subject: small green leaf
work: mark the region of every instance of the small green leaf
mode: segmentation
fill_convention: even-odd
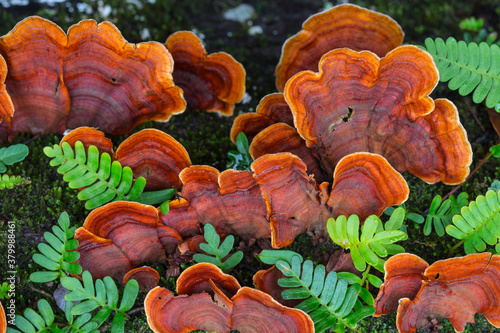
[[[29,277],[30,281],[38,283],[44,283],[52,281],[58,278],[59,276],[59,272],[55,271],[57,272],[51,271],[52,272],[46,271],[39,271],[37,272],[31,273]]]
[[[139,290],[139,286],[136,280],[133,279],[128,281],[124,289],[123,294],[122,300],[120,304],[119,310],[122,311],[126,311],[130,310],[133,306],[137,297]]]

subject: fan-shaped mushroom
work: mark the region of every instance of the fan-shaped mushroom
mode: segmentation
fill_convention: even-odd
[[[122,283],[126,285],[129,280],[135,279],[138,283],[141,290],[146,293],[152,289],[158,286],[160,280],[160,276],[158,272],[154,269],[147,266],[135,268],[129,271],[124,275]]]
[[[145,300],[145,309],[150,327],[156,332],[186,332],[197,329],[225,332],[232,330],[251,333],[272,332],[314,332],[313,322],[303,311],[282,306],[266,294],[258,290],[246,287],[240,288],[238,283],[224,274],[215,266],[211,264],[198,264],[191,267],[180,276],[177,282],[179,296],[174,297],[170,291],[159,287],[150,291]],[[231,299],[220,290],[220,284],[230,288]],[[240,290],[233,290],[236,286]],[[208,275],[203,273],[208,270]]]
[[[184,270],[178,278],[176,283],[177,287],[177,293],[180,295],[185,294],[190,295],[196,293],[207,292],[211,292],[213,289],[210,281],[222,292],[229,298],[235,295],[241,287],[237,280],[232,275],[224,274],[220,268],[210,263],[199,263]]]
[[[116,154],[116,159],[133,170],[135,177],[143,176],[146,180],[146,190],[156,190],[165,189],[173,187],[180,189],[181,185],[179,174],[183,169],[190,166],[191,162],[188,154],[184,147],[171,136],[161,131],[154,129],[144,129],[134,134],[121,143],[117,149]]]
[[[152,330],[157,333],[184,333],[199,329],[211,332],[229,332],[231,327],[230,318],[230,312],[224,307],[217,304],[208,293],[203,292],[198,294],[174,296],[169,290],[160,287],[156,287],[149,292],[144,302],[144,307],[149,325]]]
[[[92,20],[84,20],[70,28],[67,35],[55,24],[42,18],[34,16],[29,17],[18,23],[12,31],[0,38],[0,53],[5,59],[9,68],[6,85],[16,110],[9,133],[26,132],[41,134],[56,132],[61,134],[66,127],[93,126],[112,134],[122,134],[131,131],[134,127],[147,120],[167,121],[172,114],[183,112],[185,105],[181,89],[174,84],[172,76],[173,62],[171,55],[162,44],[155,42],[131,44],[124,39],[118,29],[110,22],[97,23]]]
[[[381,285],[374,305],[376,309],[374,316],[378,316],[392,312],[397,310],[399,300],[405,298],[414,299],[421,287],[424,272],[429,266],[427,262],[415,255],[408,253],[401,253],[391,257],[385,262],[384,267],[385,272],[384,283]]]
[[[174,230],[159,223],[158,213],[156,208],[134,202],[116,201],[95,209],[88,215],[82,227],[78,228],[75,233],[75,238],[80,242],[77,250],[81,255],[78,261],[84,270],[89,270],[95,278],[102,278],[106,276],[111,276],[119,280],[132,268],[136,267],[145,262],[163,262],[167,260],[166,254],[173,254],[177,246],[182,240],[181,236]]]
[[[465,131],[459,121],[456,107],[446,99],[433,100],[428,96],[438,82],[438,73],[430,54],[414,46],[402,46],[393,50],[381,59],[371,52],[358,52],[348,49],[337,49],[324,54],[319,63],[319,73],[304,71],[293,76],[286,84],[284,96],[292,111],[298,133],[305,139],[307,146],[315,149],[327,173],[331,173],[340,159],[348,154],[359,151],[373,152],[384,156],[395,169],[401,172],[408,171],[430,183],[441,181],[447,184],[462,183],[469,173],[469,166],[472,160],[472,153]]]
[[[4,57],[8,67],[8,74],[5,82],[7,91],[11,97],[15,110],[15,115],[12,119],[8,134],[11,135],[16,132],[27,132],[36,134],[61,133],[65,130],[65,126],[70,107],[70,99],[63,78],[63,64],[67,39],[65,33],[55,24],[40,17],[32,16],[21,21],[7,34],[0,38],[0,54]]]
[[[487,253],[480,254],[472,254],[462,257],[437,261],[427,268],[424,274],[425,278],[422,282],[422,286],[416,297],[412,300],[405,298],[401,300],[398,309],[397,326],[400,333],[413,332],[419,327],[425,326],[429,318],[448,318],[456,331],[460,332],[464,330],[467,322],[474,323],[474,313],[482,313],[490,323],[496,327],[500,327],[500,305],[498,301],[500,297],[500,256]]]
[[[5,82],[7,75],[7,66],[5,61],[0,54],[0,124],[3,120],[10,122],[10,118],[14,115],[14,107],[11,99],[9,95],[6,90],[6,86],[4,82]]]
[[[6,315],[2,304],[0,301],[0,333],[5,333],[7,329],[7,322]]]
[[[232,141],[236,142],[237,135],[242,131],[245,135],[250,143],[256,135],[264,129],[273,124],[278,123],[285,123],[293,127],[293,116],[289,107],[284,98],[283,93],[275,93],[264,96],[259,103],[255,113],[245,113],[236,117],[231,128],[230,136]]]
[[[356,213],[363,219],[372,214],[380,214],[386,207],[404,202],[408,195],[408,188],[402,176],[391,167],[384,158],[374,154],[358,153],[344,158],[337,166],[334,185],[329,195],[328,191],[329,183],[316,184],[315,180],[307,175],[306,166],[298,157],[288,153],[265,155],[253,162],[252,167],[253,172],[229,170],[219,173],[216,169],[206,166],[192,166],[183,170],[180,175],[183,185],[182,197],[186,200],[174,201],[170,204],[170,212],[166,215],[161,214],[160,218],[163,224],[177,230],[176,224],[181,223],[179,229],[195,231],[197,222],[202,224],[211,223],[219,233],[229,233],[236,234],[246,240],[271,237],[273,247],[282,247],[291,244],[297,235],[307,231],[319,238],[326,236],[326,222],[329,217]]]
[[[92,145],[97,147],[100,153],[107,152],[113,159],[114,157],[113,144],[111,140],[105,137],[104,133],[95,128],[87,127],[80,127],[71,131],[62,138],[60,143],[67,142],[73,147],[77,141],[81,141],[87,151],[87,148]]]
[[[303,27],[301,31],[287,40],[284,45],[280,61],[276,69],[276,83],[278,90],[282,91],[288,79],[298,72],[305,70],[316,70],[318,62],[322,55],[333,49],[346,47],[357,51],[369,50],[381,57],[385,56],[389,51],[402,44],[404,35],[400,26],[391,18],[382,14],[350,4],[344,4],[312,16],[303,23]]]
[[[232,116],[234,109],[234,104],[242,100],[245,90],[245,71],[242,65],[230,55],[224,52],[215,53],[208,55],[200,39],[193,33],[189,31],[180,31],[169,36],[165,44],[175,62],[173,75],[175,83],[183,90],[187,102],[190,108],[216,112],[226,116]]]

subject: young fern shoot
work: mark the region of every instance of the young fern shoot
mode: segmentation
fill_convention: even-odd
[[[211,224],[206,224],[204,227],[204,237],[207,243],[201,243],[200,248],[210,255],[196,253],[192,258],[198,263],[204,262],[211,263],[219,267],[224,271],[226,271],[234,267],[241,262],[243,255],[242,251],[238,251],[225,260],[224,259],[229,253],[233,247],[234,243],[234,235],[228,235],[222,243],[220,243],[220,238],[215,229]]]

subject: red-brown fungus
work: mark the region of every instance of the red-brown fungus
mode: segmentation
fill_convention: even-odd
[[[210,281],[215,284],[216,287],[228,297],[230,298],[236,294],[241,287],[237,280],[232,275],[224,274],[220,268],[210,263],[199,263],[186,269],[178,278],[176,283],[177,287],[176,292],[180,295],[185,294],[190,295],[195,293],[208,292],[212,292],[212,288]]]
[[[62,138],[60,143],[67,142],[73,147],[78,140],[83,144],[86,149],[92,145],[97,147],[100,153],[107,152],[113,159],[114,157],[113,144],[111,140],[105,137],[104,133],[95,128],[87,127],[80,127],[71,131]]]
[[[63,30],[53,23],[40,17],[32,16],[21,21],[7,34],[0,38],[0,53],[4,58],[8,67],[8,73],[5,84],[15,109],[15,115],[12,119],[7,133],[10,137],[14,132],[26,132],[42,135],[48,133],[62,133],[66,127],[66,122],[70,109],[70,98],[63,79],[63,64],[66,48],[67,39]]]
[[[331,173],[341,158],[353,152],[365,151],[383,155],[398,172],[408,171],[429,183],[441,181],[446,184],[457,184],[463,182],[469,173],[469,166],[472,160],[472,151],[464,129],[460,123],[456,107],[447,99],[432,100],[429,96],[438,81],[438,72],[430,54],[414,46],[402,46],[393,50],[381,59],[369,51],[357,52],[346,48],[333,50],[324,55],[319,62],[319,73],[304,71],[293,76],[286,84],[284,96],[292,111],[298,133],[305,139],[307,146],[315,149],[326,172]]]
[[[154,332],[187,332],[198,329],[228,333],[232,330],[250,333],[294,332],[307,333],[315,331],[312,320],[303,311],[282,306],[268,295],[258,290],[246,287],[240,288],[238,283],[233,282],[234,278],[226,276],[215,266],[211,264],[196,264],[181,275],[177,281],[177,289],[179,296],[174,297],[170,291],[159,287],[150,291],[145,300],[145,309],[150,327]],[[227,286],[229,282],[231,298],[220,289],[221,284]],[[237,290],[233,289],[238,286]]]
[[[234,109],[234,105],[242,100],[245,92],[245,78],[246,74],[243,66],[230,55],[224,52],[215,53],[208,55],[200,39],[193,33],[189,31],[180,31],[170,35],[165,44],[172,55],[175,63],[173,74],[175,83],[182,89],[189,108],[217,112],[226,116],[232,116]]]
[[[6,315],[2,304],[0,301],[0,333],[6,333],[7,327],[7,322]]]
[[[75,238],[80,242],[77,249],[81,256],[78,261],[84,270],[89,270],[96,279],[109,275],[121,281],[126,272],[133,268],[138,266],[145,262],[161,263],[167,261],[167,255],[173,254],[177,246],[182,240],[181,236],[174,230],[159,223],[158,213],[155,207],[141,204],[134,202],[116,201],[95,209],[88,215],[82,227],[78,228],[75,233]]]
[[[316,70],[318,62],[322,55],[331,50],[344,47],[359,51],[364,50],[372,51],[380,57],[385,56],[389,51],[402,44],[404,35],[400,26],[390,17],[355,5],[345,4],[314,15],[305,21],[301,31],[287,40],[284,45],[281,57],[276,70],[276,84],[279,91],[283,91],[286,81],[301,70]]]
[[[5,61],[0,54],[0,124],[4,121],[9,122],[12,117],[14,113],[14,106],[10,97],[6,90],[6,86],[4,82],[5,82],[7,75],[7,65]]]
[[[144,267],[139,267],[131,270],[124,275],[122,285],[126,285],[128,281],[134,279],[138,282],[140,290],[146,293],[152,289],[158,286],[160,280],[160,276],[158,272],[154,269],[147,266],[142,266]]]
[[[271,238],[272,247],[282,247],[291,244],[297,235],[307,231],[319,240],[326,236],[326,222],[328,218],[342,215],[359,214],[361,220],[372,214],[381,214],[385,208],[406,201],[408,194],[408,188],[402,176],[397,172],[380,156],[368,153],[358,153],[347,157],[340,162],[335,173],[336,180],[330,193],[328,183],[317,184],[313,177],[307,175],[306,166],[300,158],[289,153],[264,155],[253,162],[251,167],[254,172],[227,170],[221,173],[209,166],[192,166],[183,170],[180,175],[183,184],[182,199],[172,201],[168,215],[160,215],[161,223],[176,230],[178,224],[183,236],[197,231],[197,224],[211,223],[219,233],[237,234],[245,240]]]
[[[414,332],[418,327],[424,327],[429,324],[429,319],[442,318],[448,318],[456,331],[460,332],[464,330],[467,323],[474,323],[474,313],[482,313],[489,322],[496,327],[500,327],[500,277],[500,256],[489,253],[473,254],[462,257],[437,261],[426,269],[421,289],[413,300],[405,298],[400,301],[396,322],[400,333]]]
[[[397,310],[400,299],[405,298],[414,299],[421,287],[424,275],[424,271],[429,267],[428,263],[419,257],[409,253],[401,253],[393,256],[386,261],[384,265],[385,275],[384,282],[380,287],[378,294],[375,300],[375,307],[376,311],[374,316],[380,316]]]
[[[153,129],[144,129],[134,134],[121,143],[117,149],[116,154],[116,159],[123,165],[129,166],[133,171],[135,177],[143,176],[146,180],[146,191],[159,190],[173,187],[180,189],[182,185],[178,175],[183,169],[190,166],[191,162],[188,154],[185,148],[171,136],[159,130]]]
[[[231,139],[235,144],[237,135],[242,131],[245,135],[250,143],[256,135],[264,129],[269,126],[276,123],[284,123],[293,126],[293,116],[289,107],[284,98],[283,93],[275,93],[264,96],[259,103],[255,113],[245,113],[236,117],[233,123],[230,134]]]
[[[181,89],[174,84],[172,76],[173,60],[170,54],[161,43],[151,42],[132,44],[127,42],[116,27],[111,22],[103,22],[99,24],[92,20],[84,20],[70,28],[67,35],[55,24],[42,18],[34,16],[29,17],[18,23],[12,31],[0,38],[0,53],[6,60],[9,70],[6,81],[6,88],[11,97],[16,111],[8,135],[18,132],[27,132],[36,134],[61,133],[67,128],[86,126],[98,127],[105,132],[113,134],[126,134],[142,122],[149,120],[166,121],[173,115],[184,111],[185,103]]]
[[[231,329],[231,321],[230,312],[224,307],[217,304],[208,293],[203,292],[198,294],[174,296],[169,290],[160,287],[156,287],[149,292],[144,302],[144,307],[149,325],[152,330],[157,333],[184,333],[200,329],[209,332],[229,332]]]

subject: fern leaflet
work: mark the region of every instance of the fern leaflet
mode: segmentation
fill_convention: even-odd
[[[4,175],[0,175],[0,190],[6,188],[10,189],[17,185],[29,184],[31,181],[27,179],[25,179],[20,176],[10,176],[6,174],[2,174]]]
[[[467,206],[461,209],[460,215],[455,215],[452,220],[452,225],[446,226],[446,232],[452,237],[462,240],[458,243],[449,251],[451,252],[463,243],[466,254],[486,251],[486,244],[491,245],[497,244],[500,236],[500,191],[497,192],[489,190],[485,196],[480,195]]]
[[[407,239],[407,235],[404,231],[398,230],[402,226],[405,215],[404,209],[400,207],[395,209],[390,218],[385,225],[385,230],[380,219],[374,215],[369,216],[364,223],[360,231],[360,223],[359,218],[355,215],[351,215],[348,219],[342,215],[336,219],[330,218],[327,223],[327,230],[333,242],[345,249],[350,249],[351,256],[355,267],[360,271],[365,271],[367,263],[383,272],[383,265],[385,261],[380,257],[384,257],[390,254],[394,254],[404,252],[404,248],[398,245],[392,244],[398,241]]]
[[[89,146],[87,154],[83,145],[80,141],[76,141],[74,151],[68,142],[63,142],[61,146],[45,147],[44,152],[47,156],[53,158],[50,162],[51,166],[58,166],[57,173],[64,174],[63,180],[67,182],[70,188],[85,188],[78,193],[79,200],[86,200],[85,208],[89,209],[93,209],[111,201],[122,200],[127,200],[131,201],[137,199],[145,188],[146,181],[142,176],[133,181],[133,171],[128,167],[122,167],[118,161],[111,162],[111,156],[107,153],[100,154],[96,146]]]
[[[78,274],[82,273],[82,267],[76,262],[80,256],[78,252],[74,251],[78,246],[78,241],[73,239],[75,232],[75,227],[70,228],[69,215],[64,211],[60,216],[58,221],[58,225],[52,227],[53,233],[45,232],[44,237],[47,243],[39,243],[38,248],[40,252],[33,255],[33,261],[45,268],[48,271],[40,271],[32,273],[29,278],[33,282],[45,283],[67,275],[67,273]]]
[[[478,44],[473,42],[469,43],[462,41],[457,42],[454,38],[450,37],[445,41],[440,38],[432,39],[428,37],[425,41],[425,48],[433,57],[440,75],[440,80],[444,82],[449,81],[448,85],[451,90],[457,90],[463,97],[473,92],[472,100],[476,103],[480,103],[484,101],[487,107],[494,108],[500,113],[500,47],[494,44],[490,45],[484,42]]]
[[[305,299],[295,307],[307,313],[314,322],[316,332],[322,332],[332,327],[339,329],[346,327],[355,328],[358,321],[373,314],[375,310],[373,306],[373,296],[357,283],[350,286],[347,280],[342,278],[335,272],[326,273],[325,266],[321,265],[314,266],[311,260],[303,261],[302,257],[291,251],[265,250],[258,256],[264,263],[274,263],[279,270],[286,276],[278,280],[278,284],[286,289],[282,291],[282,298],[286,300],[299,299]],[[368,299],[363,298],[369,305],[364,307],[358,299],[361,295],[368,296]]]
[[[437,234],[441,237],[445,234],[445,227],[451,223],[453,215],[456,215],[460,213],[460,209],[468,204],[468,194],[464,192],[461,192],[456,199],[452,194],[449,199],[442,201],[441,196],[437,195],[434,197],[429,208],[429,211],[426,217],[423,232],[426,236],[430,234],[434,225]]]

